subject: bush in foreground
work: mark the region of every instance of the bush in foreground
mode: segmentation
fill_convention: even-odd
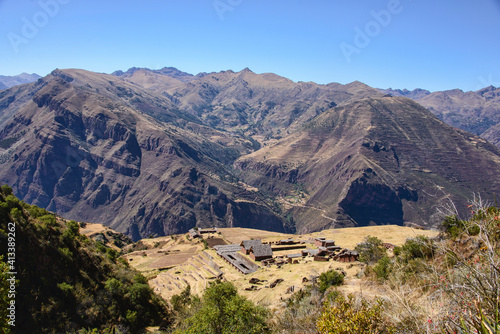
[[[237,290],[232,283],[217,281],[205,290],[204,294],[201,300],[201,306],[190,318],[186,319],[183,325],[187,327],[184,331],[178,331],[181,333],[189,333],[196,334],[200,333],[213,334],[254,333],[264,333],[269,332],[267,324],[268,312],[263,308],[255,305],[251,302],[237,293]]]
[[[391,325],[384,323],[382,314],[383,310],[383,302],[380,298],[373,303],[369,303],[365,298],[356,298],[352,295],[348,295],[347,298],[337,291],[328,294],[322,313],[318,319],[317,326],[319,333],[324,334],[335,334],[339,333],[348,334],[392,333],[393,329]]]

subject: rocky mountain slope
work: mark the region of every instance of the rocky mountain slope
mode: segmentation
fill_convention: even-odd
[[[394,98],[359,82],[343,85],[335,83],[324,85],[292,81],[274,74],[256,74],[248,69],[238,72],[201,73],[195,76],[170,68],[155,71],[135,68],[109,75],[79,70],[57,70],[33,83],[14,87],[0,92],[0,182],[12,185],[16,195],[26,201],[60,213],[66,218],[105,224],[136,239],[151,236],[185,232],[194,226],[249,227],[284,232],[320,230],[333,224],[337,226],[414,222],[432,227],[437,222],[436,211],[449,197],[461,205],[477,191],[490,200],[500,190],[496,176],[499,170],[499,151],[479,137],[454,129],[440,121],[421,106],[405,98]]]
[[[404,96],[412,99],[428,109],[446,123],[459,128],[478,135],[500,147],[500,136],[497,129],[500,123],[500,88],[490,86],[474,92],[464,92],[458,89],[445,91],[431,92],[425,90],[417,89],[412,91],[404,90],[381,90],[382,92],[396,96]]]
[[[458,208],[466,208],[466,199],[473,192],[478,192],[491,200],[500,189],[500,150],[479,137],[444,124],[428,111],[410,99],[397,97],[379,97],[356,100],[350,104],[329,110],[305,125],[303,129],[284,138],[277,143],[240,158],[234,164],[248,175],[246,181],[255,187],[266,188],[284,197],[294,195],[294,185],[300,184],[307,195],[299,204],[290,204],[299,234],[317,230],[327,226],[346,226],[390,223],[399,225],[410,222],[429,227],[438,224],[441,218],[437,213],[453,201]]]
[[[255,202],[264,203],[261,196],[236,183],[230,165],[242,153],[251,151],[253,146],[250,141],[203,126],[197,118],[176,108],[168,99],[157,96],[114,76],[77,70],[57,71],[33,84],[18,87],[4,92],[0,100],[6,107],[3,111],[5,121],[0,132],[0,144],[1,182],[13,185],[15,193],[24,200],[81,221],[102,222],[137,239],[154,234],[161,235],[183,232],[195,226],[252,226],[281,231],[285,230],[284,221],[266,206]]]

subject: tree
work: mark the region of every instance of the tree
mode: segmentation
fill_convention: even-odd
[[[355,250],[359,252],[360,256],[360,261],[364,262],[368,264],[372,264],[377,262],[387,254],[385,247],[383,247],[381,240],[376,237],[367,236],[364,242],[357,245]]]
[[[267,316],[267,311],[263,308],[255,305],[244,297],[238,295],[237,290],[232,283],[216,281],[205,292],[202,298],[202,304],[199,310],[191,317],[186,320],[188,328],[183,333],[227,334],[231,333],[264,333],[269,332],[266,322]]]

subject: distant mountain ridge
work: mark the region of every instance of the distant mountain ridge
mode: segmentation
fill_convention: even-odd
[[[132,76],[136,72],[142,70],[154,73],[168,76],[177,79],[181,81],[186,82],[190,81],[196,77],[191,74],[181,71],[174,67],[165,67],[161,69],[157,70],[153,70],[146,68],[141,68],[133,67],[124,72],[120,70],[114,72],[111,74],[119,77],[128,78]]]
[[[500,89],[492,86],[481,89],[475,92],[464,92],[458,89],[432,92],[428,90],[418,88],[413,90],[401,89],[374,89],[362,83],[356,81],[350,84],[344,85],[333,83],[326,85],[318,85],[314,83],[295,83],[285,78],[279,77],[296,85],[307,84],[322,88],[326,87],[330,90],[335,87],[345,87],[359,85],[369,87],[365,92],[364,96],[373,95],[375,90],[382,94],[389,94],[393,96],[407,97],[416,101],[428,109],[446,123],[453,126],[478,135],[500,147],[500,136],[497,129],[500,125]],[[131,68],[125,72],[116,70],[113,74],[127,79],[142,86],[168,96],[174,100],[178,97],[171,94],[180,94],[179,87],[194,80],[205,78],[205,87],[198,88],[203,97],[196,97],[197,101],[187,101],[191,103],[198,104],[197,108],[204,108],[214,102],[224,102],[207,99],[210,95],[219,90],[210,77],[219,74],[215,73],[200,73],[196,75],[183,72],[173,67],[166,67],[159,70],[152,70],[145,68]],[[216,126],[221,117],[220,113],[214,113],[206,116],[212,119],[212,125]],[[275,131],[266,133],[265,136],[273,136],[282,137],[283,128],[279,128]],[[238,73],[256,74],[247,68]],[[325,110],[325,106],[317,106],[319,113]],[[230,75],[236,73],[230,70],[221,72]],[[234,107],[229,103],[223,104],[228,108]],[[154,84],[147,85],[147,81],[154,81]],[[311,120],[312,113],[306,113]],[[305,104],[301,104],[298,108],[303,108]],[[254,105],[253,109],[262,109]],[[157,76],[151,78],[152,73]],[[190,108],[184,104],[183,108]],[[165,78],[176,79],[173,81]],[[298,119],[300,123],[304,119]],[[217,108],[217,104],[212,107]],[[202,90],[211,90],[206,92]]]
[[[426,96],[430,94],[431,94],[431,92],[427,90],[423,89],[418,89],[418,88],[411,91],[406,89],[394,89],[391,88],[387,89],[378,89],[385,94],[389,94],[394,96],[405,97],[413,99],[418,99]]]
[[[0,75],[0,90],[10,88],[19,85],[33,82],[42,77],[37,74],[33,73],[34,74],[23,73],[15,76],[4,76]]]

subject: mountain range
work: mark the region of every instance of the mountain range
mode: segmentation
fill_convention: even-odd
[[[461,105],[462,109],[445,112],[436,92],[381,91],[359,82],[321,85],[310,82],[295,82],[271,73],[257,74],[248,69],[238,72],[228,71],[193,75],[171,68],[156,70],[133,68],[125,72],[117,71],[111,75],[79,70],[56,70],[42,79],[0,91],[0,182],[9,184],[20,199],[59,213],[69,219],[103,223],[138,240],[147,236],[182,233],[195,226],[250,227],[269,230],[300,233],[316,231],[333,226],[358,226],[374,224],[416,224],[434,228],[441,220],[440,212],[453,203],[464,215],[467,202],[475,192],[492,201],[500,189],[500,149],[478,135],[494,139],[498,90],[492,87],[477,92],[457,94],[447,106]],[[465,115],[474,121],[473,108],[490,127],[474,125],[476,134],[457,129],[443,122]],[[475,100],[475,108],[465,102]]]
[[[4,76],[0,75],[0,90],[6,89],[15,86],[19,85],[33,82],[42,77],[37,74],[34,73],[32,74],[23,73],[15,76]]]

